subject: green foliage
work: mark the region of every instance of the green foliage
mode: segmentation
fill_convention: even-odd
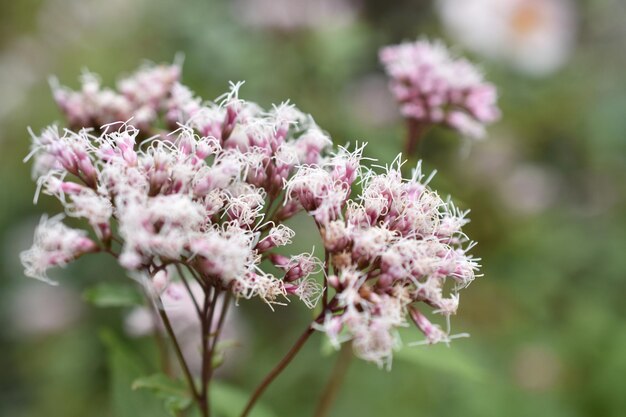
[[[234,340],[223,340],[218,342],[215,348],[213,355],[212,365],[214,369],[220,367],[224,362],[226,358],[226,352],[231,348],[239,346],[238,342]]]
[[[473,357],[463,352],[458,346],[448,347],[442,344],[430,346],[414,346],[416,347],[405,346],[395,353],[394,359],[406,363],[411,364],[419,368],[428,368],[466,379],[473,382],[485,382],[488,378],[488,374],[484,367],[480,366]]]
[[[142,375],[148,374],[148,365],[112,331],[104,330],[101,334],[101,338],[107,349],[109,372],[110,401],[112,412],[115,417],[165,417],[169,415],[149,391],[136,391],[131,390],[131,385]]]
[[[249,397],[249,393],[219,381],[214,381],[211,385],[211,401],[214,408],[220,417],[238,417],[245,406]],[[256,405],[250,415],[252,417],[278,417],[270,409],[261,403]]]
[[[132,385],[133,390],[145,389],[150,391],[164,402],[166,409],[175,417],[179,411],[187,410],[192,404],[192,398],[184,381],[180,380],[174,380],[163,374],[159,373],[145,377],[141,377],[135,380]],[[210,389],[211,390],[210,397],[211,407],[216,411],[218,416],[223,417],[238,417],[245,406],[250,394],[246,392],[220,381],[212,381]],[[251,417],[276,417],[276,415],[265,406],[259,403],[251,413]]]
[[[117,284],[104,282],[96,285],[86,290],[83,294],[84,300],[98,307],[128,307],[142,304],[143,298],[136,288],[130,284]]]
[[[163,373],[156,373],[144,376],[149,373],[149,367],[139,354],[111,331],[101,331],[101,338],[107,348],[109,360],[110,378],[111,406],[116,417],[149,417],[178,416],[184,411],[195,417],[199,411],[193,405],[193,399],[185,381],[177,379],[173,379]],[[211,406],[216,412],[218,417],[238,417],[245,406],[249,397],[249,393],[221,381],[212,381],[210,397]],[[262,404],[257,404],[250,417],[277,417],[270,409]],[[223,347],[230,344],[226,341]]]
[[[185,410],[191,406],[193,400],[190,394],[189,390],[184,381],[178,380],[174,380],[163,374],[160,373],[136,379],[132,384],[132,390],[144,389],[149,390],[164,402],[165,408],[169,411],[172,416],[176,416],[178,412]]]

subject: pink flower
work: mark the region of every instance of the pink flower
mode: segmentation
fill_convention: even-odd
[[[416,309],[429,308],[448,322],[459,306],[459,292],[474,280],[480,265],[469,253],[473,245],[462,231],[467,215],[430,188],[419,163],[409,179],[402,178],[400,156],[384,168],[364,166],[363,145],[326,153],[331,141],[309,116],[287,101],[266,111],[238,97],[240,84],[231,84],[230,90],[215,102],[204,103],[179,82],[178,66],[144,68],[119,84],[119,93],[101,88],[95,76],[87,75],[81,92],[56,91],[58,100],[71,122],[95,128],[60,132],[53,126],[34,136],[31,155],[35,160],[38,189],[57,198],[69,216],[87,221],[83,229],[69,229],[58,218],[44,219],[36,231],[34,247],[20,255],[27,275],[46,280],[51,266],[62,266],[88,252],[101,251],[111,255],[134,277],[139,276],[158,306],[175,316],[169,305],[182,303],[183,318],[194,312],[193,293],[201,290],[205,303],[211,293],[228,292],[237,300],[256,298],[273,308],[297,297],[307,308],[314,308],[322,297],[324,311],[313,327],[327,333],[334,346],[350,340],[357,356],[389,368],[394,350],[400,346],[397,328],[407,326],[410,317],[431,343],[451,341],[449,323],[444,331]],[[476,136],[486,122],[496,119],[495,91],[467,61],[453,60],[443,46],[423,41],[386,48],[380,53],[392,78],[392,87],[409,116],[426,123],[447,124]],[[326,259],[324,263],[310,253],[287,253],[295,232],[283,223],[302,209],[311,216],[322,237]],[[192,290],[171,281],[169,270],[175,266],[187,269],[194,281]],[[92,125],[126,110],[136,123],[114,120],[106,126]],[[160,116],[175,130],[152,136]],[[113,97],[126,107],[109,106]],[[96,242],[87,237],[89,228],[94,229]]]
[[[448,321],[450,316],[456,313],[459,302],[459,291],[474,280],[479,264],[467,253],[472,245],[460,229],[467,221],[465,212],[458,210],[451,202],[443,200],[427,186],[431,178],[422,176],[419,164],[411,179],[403,179],[400,170],[401,163],[398,158],[395,163],[380,173],[360,167],[354,169],[361,174],[355,179],[361,184],[362,192],[340,206],[332,221],[318,223],[325,247],[329,253],[334,274],[327,279],[328,285],[336,291],[331,310],[316,328],[327,333],[335,345],[350,339],[357,356],[382,366],[390,366],[394,350],[400,346],[397,329],[407,325],[407,315],[411,317],[430,343],[447,342],[455,337],[433,324],[417,310],[417,305],[422,304],[432,308],[432,313],[441,315]],[[316,171],[333,172],[333,163]],[[324,194],[318,193],[318,206],[323,204]],[[315,214],[316,207],[309,207],[311,214]]]
[[[20,259],[25,268],[25,274],[31,277],[39,279],[51,283],[55,283],[47,277],[47,270],[52,267],[59,266],[64,266],[71,261],[84,254],[97,250],[97,245],[92,240],[88,238],[85,231],[69,228],[61,223],[62,216],[56,216],[50,219],[44,216],[36,229],[33,246],[20,254]]]
[[[76,128],[92,127],[97,128],[107,124],[123,122],[132,119],[135,125],[142,128],[146,128],[155,121],[159,113],[167,107],[167,102],[180,76],[180,64],[172,65],[146,66],[130,76],[119,81],[117,90],[102,87],[98,76],[86,71],[81,78],[81,91],[73,91],[68,88],[60,86],[58,80],[52,79],[51,84],[55,100],[67,118],[71,127]],[[179,92],[177,99],[181,101]]]
[[[400,104],[402,113],[406,118],[413,119],[424,125],[442,125],[450,127],[471,138],[481,138],[485,136],[485,126],[497,120],[501,116],[497,104],[497,92],[493,85],[484,81],[481,72],[467,60],[453,57],[441,42],[435,41],[420,40],[385,47],[380,50],[380,59],[391,79],[390,84],[391,91]]]

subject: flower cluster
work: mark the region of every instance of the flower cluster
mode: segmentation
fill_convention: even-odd
[[[358,151],[351,154],[342,151],[323,165],[307,167],[299,172],[289,181],[288,188],[291,198],[298,200],[317,222],[334,271],[327,279],[328,285],[337,292],[329,302],[327,312],[315,327],[327,334],[334,346],[351,339],[355,353],[360,357],[380,365],[389,364],[393,351],[399,344],[397,328],[406,325],[409,316],[426,337],[426,343],[449,342],[449,320],[445,329],[430,322],[416,306],[423,303],[447,319],[456,312],[459,300],[458,291],[468,285],[475,278],[479,263],[466,252],[472,247],[460,228],[466,223],[465,212],[461,212],[449,201],[444,201],[433,191],[426,186],[431,178],[423,179],[419,165],[409,180],[402,179],[400,159],[380,173],[360,165]],[[349,198],[350,184],[359,180],[362,191],[357,197]]]
[[[71,229],[61,223],[61,217],[44,218],[36,231],[34,246],[21,255],[27,275],[46,280],[48,268],[63,265],[87,253],[100,251],[112,254],[131,276],[141,276],[149,292],[165,311],[164,298],[186,287],[192,300],[205,295],[204,307],[195,306],[201,320],[205,320],[209,294],[216,300],[223,291],[240,298],[258,297],[270,305],[284,302],[294,295],[311,309],[323,298],[323,308],[313,327],[326,333],[334,345],[350,340],[357,356],[380,365],[388,364],[399,342],[397,330],[412,320],[426,337],[426,343],[448,342],[451,338],[449,320],[445,329],[431,322],[417,307],[425,304],[447,319],[457,311],[460,290],[474,279],[479,264],[467,252],[472,246],[462,231],[466,214],[431,190],[418,165],[410,180],[402,179],[400,158],[384,169],[364,166],[363,146],[329,153],[330,139],[310,117],[286,102],[267,110],[238,98],[239,83],[215,102],[205,103],[178,81],[178,66],[147,67],[119,84],[120,93],[102,89],[91,75],[80,92],[55,89],[55,95],[72,126],[84,128],[60,130],[54,125],[33,136],[32,153],[39,191],[60,199],[67,216],[86,220],[88,229]],[[472,124],[496,118],[495,93],[468,63],[452,60],[441,46],[421,42],[385,49],[382,55],[394,77],[394,88],[412,117],[457,126],[458,119],[471,118]],[[312,217],[320,233],[326,254],[325,263],[308,253],[287,256],[275,250],[290,243],[296,233],[283,223],[302,209]],[[182,268],[194,278],[195,291],[185,283]],[[185,285],[170,281],[171,270],[176,269]],[[260,266],[265,260],[280,272],[270,273]],[[324,270],[324,287],[313,277]]]
[[[66,216],[85,219],[94,231],[91,238],[86,230],[74,230],[63,225],[58,217],[43,221],[37,229],[34,247],[22,254],[27,275],[47,280],[46,270],[52,266],[63,265],[87,252],[102,251],[113,254],[125,269],[157,276],[159,271],[179,265],[190,268],[203,285],[230,291],[240,298],[259,297],[267,303],[278,303],[294,294],[313,308],[322,290],[310,275],[320,271],[320,261],[307,254],[292,256],[280,265],[285,276],[275,276],[260,269],[260,262],[273,257],[276,248],[290,243],[294,232],[280,222],[300,211],[300,206],[286,199],[285,182],[301,164],[320,163],[330,139],[309,116],[286,103],[265,111],[258,106],[238,99],[238,84],[217,103],[202,104],[187,88],[175,81],[170,89],[164,86],[170,82],[165,67],[145,68],[120,84],[120,90],[134,103],[144,103],[130,111],[142,113],[144,106],[161,110],[179,128],[147,138],[142,130],[124,122],[117,122],[94,129],[60,130],[54,126],[33,137],[34,172],[41,192],[57,197],[64,204]],[[98,107],[101,103],[92,108],[61,105],[71,122],[90,124],[107,120],[110,107]],[[63,92],[77,102],[106,95],[96,90],[95,94]],[[80,120],[79,111],[94,112]],[[150,116],[139,123],[155,122]]]
[[[154,123],[160,113],[167,108],[167,101],[179,79],[181,71],[180,65],[172,65],[146,66],[130,76],[119,81],[116,89],[102,88],[100,80],[96,74],[85,72],[80,79],[81,89],[76,91],[60,86],[56,79],[51,79],[54,98],[60,108],[64,113],[71,128],[79,129],[86,127],[98,128],[107,124],[133,119],[133,124],[139,128],[146,129]]]
[[[49,220],[45,215],[36,229],[34,239],[34,244],[32,248],[19,254],[21,261],[25,268],[25,274],[32,277],[37,277],[48,282],[53,282],[48,279],[45,273],[49,268],[57,266],[63,266],[80,256],[97,250],[97,244],[87,237],[87,233],[82,230],[71,229],[63,224],[59,215]]]
[[[393,94],[401,106],[402,113],[406,118],[413,119],[424,125],[441,124],[456,130],[462,134],[474,138],[482,138],[485,134],[484,126],[497,120],[500,114],[497,104],[497,91],[493,85],[484,81],[483,76],[476,67],[467,60],[453,57],[448,49],[441,42],[435,41],[420,40],[384,47],[380,52],[380,59],[391,79],[390,87]]]

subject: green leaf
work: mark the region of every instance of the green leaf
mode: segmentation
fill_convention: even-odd
[[[328,337],[322,337],[321,339],[320,348],[320,352],[323,357],[329,357],[337,353],[338,349],[334,346],[333,345]]]
[[[142,304],[143,299],[140,293],[131,285],[125,284],[101,283],[86,290],[83,294],[83,298],[88,302],[99,307],[122,307],[133,306]]]
[[[449,347],[443,344],[434,345],[416,346],[413,347],[405,346],[393,354],[395,359],[422,367],[430,368],[436,371],[441,371],[476,382],[484,382],[489,378],[484,368],[477,364],[476,359],[466,353],[453,345]]]
[[[154,395],[148,392],[136,392],[131,390],[131,385],[139,376],[144,375],[148,372],[148,366],[138,354],[112,331],[105,330],[100,333],[101,338],[107,349],[111,403],[111,415],[118,417],[167,417],[168,413],[159,402],[154,400]]]
[[[215,352],[214,352],[212,360],[212,364],[213,368],[217,368],[223,364],[225,360],[226,356],[226,351],[231,348],[239,346],[239,342],[235,340],[224,340],[218,342],[215,348]]]
[[[211,394],[210,398],[212,406],[216,413],[220,417],[239,417],[249,398],[249,393],[243,391],[220,381],[213,381],[211,384]],[[276,414],[262,404],[258,403],[251,413],[251,417],[276,417]]]
[[[132,390],[145,389],[150,390],[159,398],[163,400],[167,410],[173,415],[178,411],[186,410],[192,403],[192,399],[187,387],[183,381],[178,380],[174,380],[163,374],[159,373],[145,377],[141,377],[135,380],[132,385]]]

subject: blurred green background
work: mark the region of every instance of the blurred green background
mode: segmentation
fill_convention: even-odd
[[[477,62],[499,89],[503,120],[489,129],[489,138],[471,145],[449,132],[434,129],[419,149],[427,171],[438,170],[432,187],[473,211],[467,233],[479,243],[474,253],[483,259],[484,276],[463,292],[459,314],[453,321],[454,330],[472,334],[448,347],[418,347],[396,359],[391,373],[354,360],[331,416],[589,416],[623,416],[626,409],[626,64],[626,4],[621,0],[580,1],[569,4],[576,13],[575,44],[564,66],[549,74],[529,76],[500,60],[489,60],[454,46]],[[94,309],[80,298],[85,288],[105,279],[125,280],[123,272],[102,256],[84,260],[56,274],[62,285],[53,287],[23,277],[17,254],[31,244],[33,228],[42,212],[56,213],[60,208],[53,199],[44,198],[35,206],[29,164],[21,163],[29,148],[28,125],[36,131],[61,117],[50,95],[47,79],[52,74],[73,87],[83,67],[102,75],[105,84],[112,84],[119,74],[133,71],[143,60],[171,62],[178,51],[185,54],[183,81],[204,98],[214,98],[226,90],[228,81],[246,80],[240,96],[266,106],[289,98],[331,134],[336,143],[369,141],[368,154],[388,163],[402,149],[403,129],[376,55],[380,46],[425,35],[451,41],[431,2],[366,0],[360,2],[249,0],[132,1],[120,0],[4,0],[0,1],[0,366],[0,415],[13,417],[124,416],[161,416],[144,393],[129,393],[133,374],[154,365],[150,340],[131,340],[123,330],[124,309]],[[239,306],[241,327],[247,347],[236,348],[220,378],[244,391],[250,391],[293,342],[311,314],[298,306],[273,312],[255,301]],[[262,401],[278,416],[310,415],[337,354],[327,353],[318,334]],[[299,245],[305,249],[320,243],[312,234]],[[421,339],[415,330],[404,334],[406,341]]]

